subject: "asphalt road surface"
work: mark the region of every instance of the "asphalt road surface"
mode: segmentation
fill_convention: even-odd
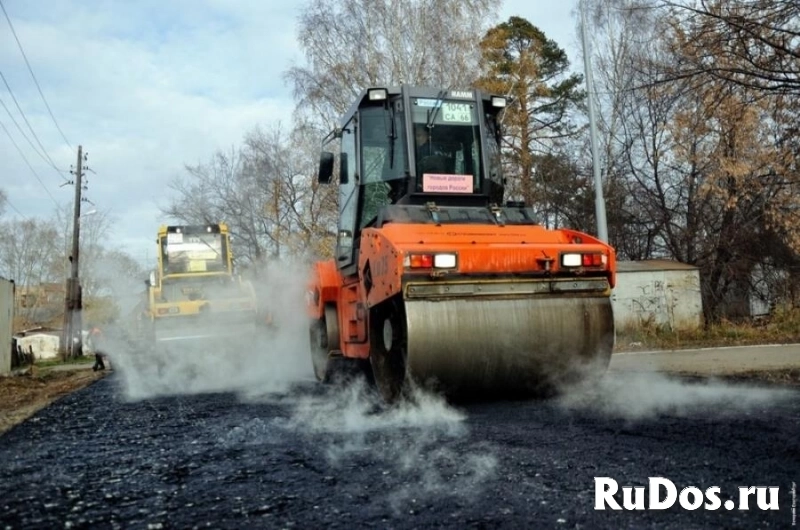
[[[162,392],[131,394],[121,368],[108,377],[51,405],[0,438],[0,528],[525,528],[788,528],[793,524],[794,484],[800,481],[800,391],[674,378],[650,373],[612,373],[599,385],[578,389],[565,396],[540,401],[449,405],[432,396],[420,395],[417,404],[385,409],[365,385],[323,386],[301,378],[291,387],[270,391],[253,387],[245,394],[227,391],[184,393],[173,383]],[[623,486],[643,487],[639,511],[624,509]],[[614,482],[620,490],[599,498],[605,510],[596,510],[598,476],[605,492]],[[740,500],[740,488],[765,487],[749,496],[746,510]],[[673,505],[665,509],[647,509],[651,500]],[[629,505],[638,498],[635,491],[628,496]],[[678,500],[668,502],[671,488]]]

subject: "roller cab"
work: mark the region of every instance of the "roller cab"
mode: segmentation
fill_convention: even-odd
[[[147,320],[150,340],[158,355],[193,354],[201,351],[224,352],[228,344],[243,344],[255,334],[258,321],[257,303],[253,286],[234,273],[228,226],[220,223],[207,225],[162,226],[158,234],[158,258],[157,267],[148,280]]]
[[[497,395],[532,395],[557,389],[561,384],[605,372],[615,337],[609,296],[615,281],[615,250],[590,235],[567,229],[549,230],[538,224],[531,209],[513,201],[504,204],[498,121],[506,99],[474,90],[447,91],[405,86],[367,89],[324,142],[320,163],[320,182],[327,183],[338,176],[340,216],[335,259],[316,263],[309,285],[308,306],[311,354],[316,376],[325,382],[344,365],[366,369],[387,401],[393,401],[414,385],[423,385],[453,396],[477,399]]]

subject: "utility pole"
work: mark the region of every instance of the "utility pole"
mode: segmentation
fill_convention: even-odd
[[[75,189],[73,223],[72,244],[72,251],[69,259],[71,263],[70,275],[66,282],[65,310],[61,344],[62,354],[65,360],[82,355],[82,320],[81,316],[82,302],[82,296],[79,278],[79,247],[80,213],[82,186],[82,163],[83,159],[82,146],[78,145],[78,149],[76,169],[73,173],[75,177]],[[77,337],[77,342],[73,339]]]
[[[594,89],[591,61],[591,53],[586,29],[585,0],[580,0],[581,31],[582,39],[586,83],[587,87],[592,157],[595,193],[595,204],[598,238],[607,243],[608,241],[606,211],[603,193],[600,163],[598,152],[598,139],[595,110]]]

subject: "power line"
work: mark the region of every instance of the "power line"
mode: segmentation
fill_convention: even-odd
[[[49,162],[36,147],[24,132],[19,124],[1,98],[0,100],[0,104],[5,110],[9,117],[17,128],[17,129],[33,150],[38,155],[49,165]]]
[[[40,184],[47,194],[51,199],[56,206],[59,207],[58,203],[47,188],[39,176],[33,168],[16,142],[10,134],[8,130],[2,122],[0,122],[0,126],[4,130],[22,158],[25,162]]]
[[[49,155],[36,134],[21,108],[2,71],[0,71],[0,77],[5,85],[15,104],[27,126],[39,146],[44,154],[36,152],[41,157],[58,172],[61,177],[61,171],[60,171]],[[14,121],[15,125],[22,131],[15,119]],[[7,108],[6,111],[11,115]],[[32,142],[31,145],[33,147]]]
[[[72,146],[65,136],[57,122],[55,117],[41,89],[38,81],[29,62],[11,21],[4,7],[2,0],[0,0],[0,7],[2,10],[23,57],[40,95],[54,124],[65,142],[71,151],[73,150]]]
[[[47,163],[48,161],[43,156],[36,148],[24,132],[10,111],[2,100],[0,98],[0,105],[4,108],[14,124],[25,139],[34,151]],[[68,179],[65,178],[57,168],[53,166],[53,168],[60,174],[58,175],[68,183]]]

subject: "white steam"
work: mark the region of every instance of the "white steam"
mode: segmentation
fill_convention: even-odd
[[[124,315],[117,325],[106,331],[106,349],[114,370],[118,372],[124,395],[129,400],[145,399],[164,395],[176,395],[215,392],[234,392],[263,395],[286,392],[296,383],[313,379],[308,351],[308,335],[304,293],[308,275],[305,267],[292,263],[277,263],[272,265],[254,285],[264,314],[272,316],[271,326],[262,325],[267,319],[260,320],[253,333],[252,327],[238,334],[215,339],[186,342],[175,342],[174,350],[168,356],[153,350],[143,336],[138,336],[133,327],[136,309]],[[139,300],[144,300],[144,286],[140,284],[137,294]],[[189,332],[201,334],[208,330],[196,329]],[[121,285],[116,291],[123,291],[129,285]]]
[[[449,405],[439,396],[416,389],[410,400],[385,408],[377,393],[360,378],[345,387],[334,388],[324,395],[303,397],[295,404],[292,416],[282,424],[284,428],[304,432],[321,442],[327,462],[332,468],[345,469],[366,460],[377,475],[374,479],[376,483],[386,483],[384,502],[397,512],[412,508],[419,501],[429,502],[440,497],[451,496],[471,498],[479,493],[482,485],[494,475],[498,462],[490,448],[482,447],[478,452],[452,448],[468,440],[469,433],[465,423],[465,414]]]
[[[581,410],[606,416],[635,420],[655,418],[660,415],[683,416],[698,415],[719,417],[752,413],[792,396],[787,390],[764,388],[740,384],[733,384],[711,379],[693,382],[659,373],[626,372],[609,372],[606,377],[565,389],[558,401],[559,405],[568,410]]]
[[[322,433],[362,434],[372,431],[394,428],[428,428],[445,431],[457,435],[462,434],[464,414],[448,405],[441,397],[421,391],[416,391],[412,400],[401,402],[390,408],[384,407],[376,391],[362,379],[358,378],[348,385],[333,388],[331,394],[316,396],[304,396],[296,403],[290,425],[309,432]]]

